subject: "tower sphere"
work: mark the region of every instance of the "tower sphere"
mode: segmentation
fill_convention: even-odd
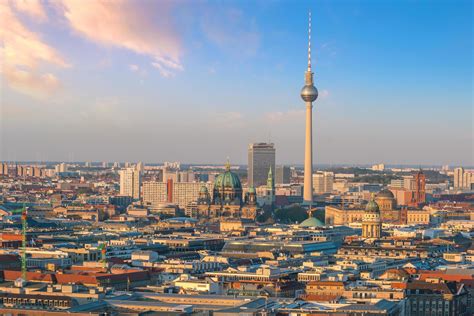
[[[318,90],[312,85],[306,85],[302,88],[301,92],[301,95],[302,99],[306,102],[313,102],[317,99],[318,95]]]

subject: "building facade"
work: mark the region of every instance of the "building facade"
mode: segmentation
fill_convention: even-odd
[[[248,186],[259,187],[257,186],[265,185],[267,181],[267,176],[270,168],[275,171],[275,161],[276,151],[273,143],[253,143],[249,144],[248,151]]]
[[[120,195],[126,196],[130,196],[136,200],[140,199],[141,187],[141,174],[137,168],[130,167],[120,170],[119,175],[120,173]]]

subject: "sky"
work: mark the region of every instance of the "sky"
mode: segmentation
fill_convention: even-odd
[[[312,12],[312,50],[314,79],[319,95],[313,109],[314,164],[403,164],[474,165],[473,62],[473,1],[398,1],[354,0],[286,1],[177,1],[125,0],[107,1],[57,0],[52,1],[2,0],[0,6],[0,161],[141,161],[147,162],[178,161],[185,163],[223,163],[228,157],[233,164],[245,164],[249,142],[275,142],[278,164],[302,164],[304,157],[304,103],[299,96],[307,66],[308,10]]]

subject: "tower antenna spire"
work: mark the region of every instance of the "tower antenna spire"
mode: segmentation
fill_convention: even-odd
[[[311,27],[311,11],[309,11],[309,16],[308,33],[308,72],[311,72]]]

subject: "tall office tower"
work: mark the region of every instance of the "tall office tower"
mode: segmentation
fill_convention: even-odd
[[[120,173],[120,195],[129,196],[136,200],[140,199],[140,195],[141,175],[139,171],[135,168],[131,167],[120,170],[119,175]]]
[[[306,121],[305,144],[304,176],[304,192],[303,196],[304,202],[311,206],[313,200],[312,169],[313,160],[312,145],[312,103],[318,98],[318,92],[313,83],[313,73],[311,69],[311,13],[309,13],[308,45],[308,67],[305,76],[305,85],[301,91],[301,97],[306,103]]]
[[[291,180],[291,171],[290,167],[286,166],[276,166],[275,177],[275,183],[278,184],[289,184]]]
[[[248,186],[256,187],[264,185],[267,183],[267,179],[268,173],[270,169],[275,170],[275,155],[276,151],[273,143],[255,143],[249,144],[248,151]]]
[[[334,174],[331,172],[320,172],[313,174],[313,185],[314,193],[319,194],[331,193],[333,190],[334,178]]]
[[[463,181],[464,169],[461,167],[454,169],[454,187],[455,189],[459,188],[463,188]]]

